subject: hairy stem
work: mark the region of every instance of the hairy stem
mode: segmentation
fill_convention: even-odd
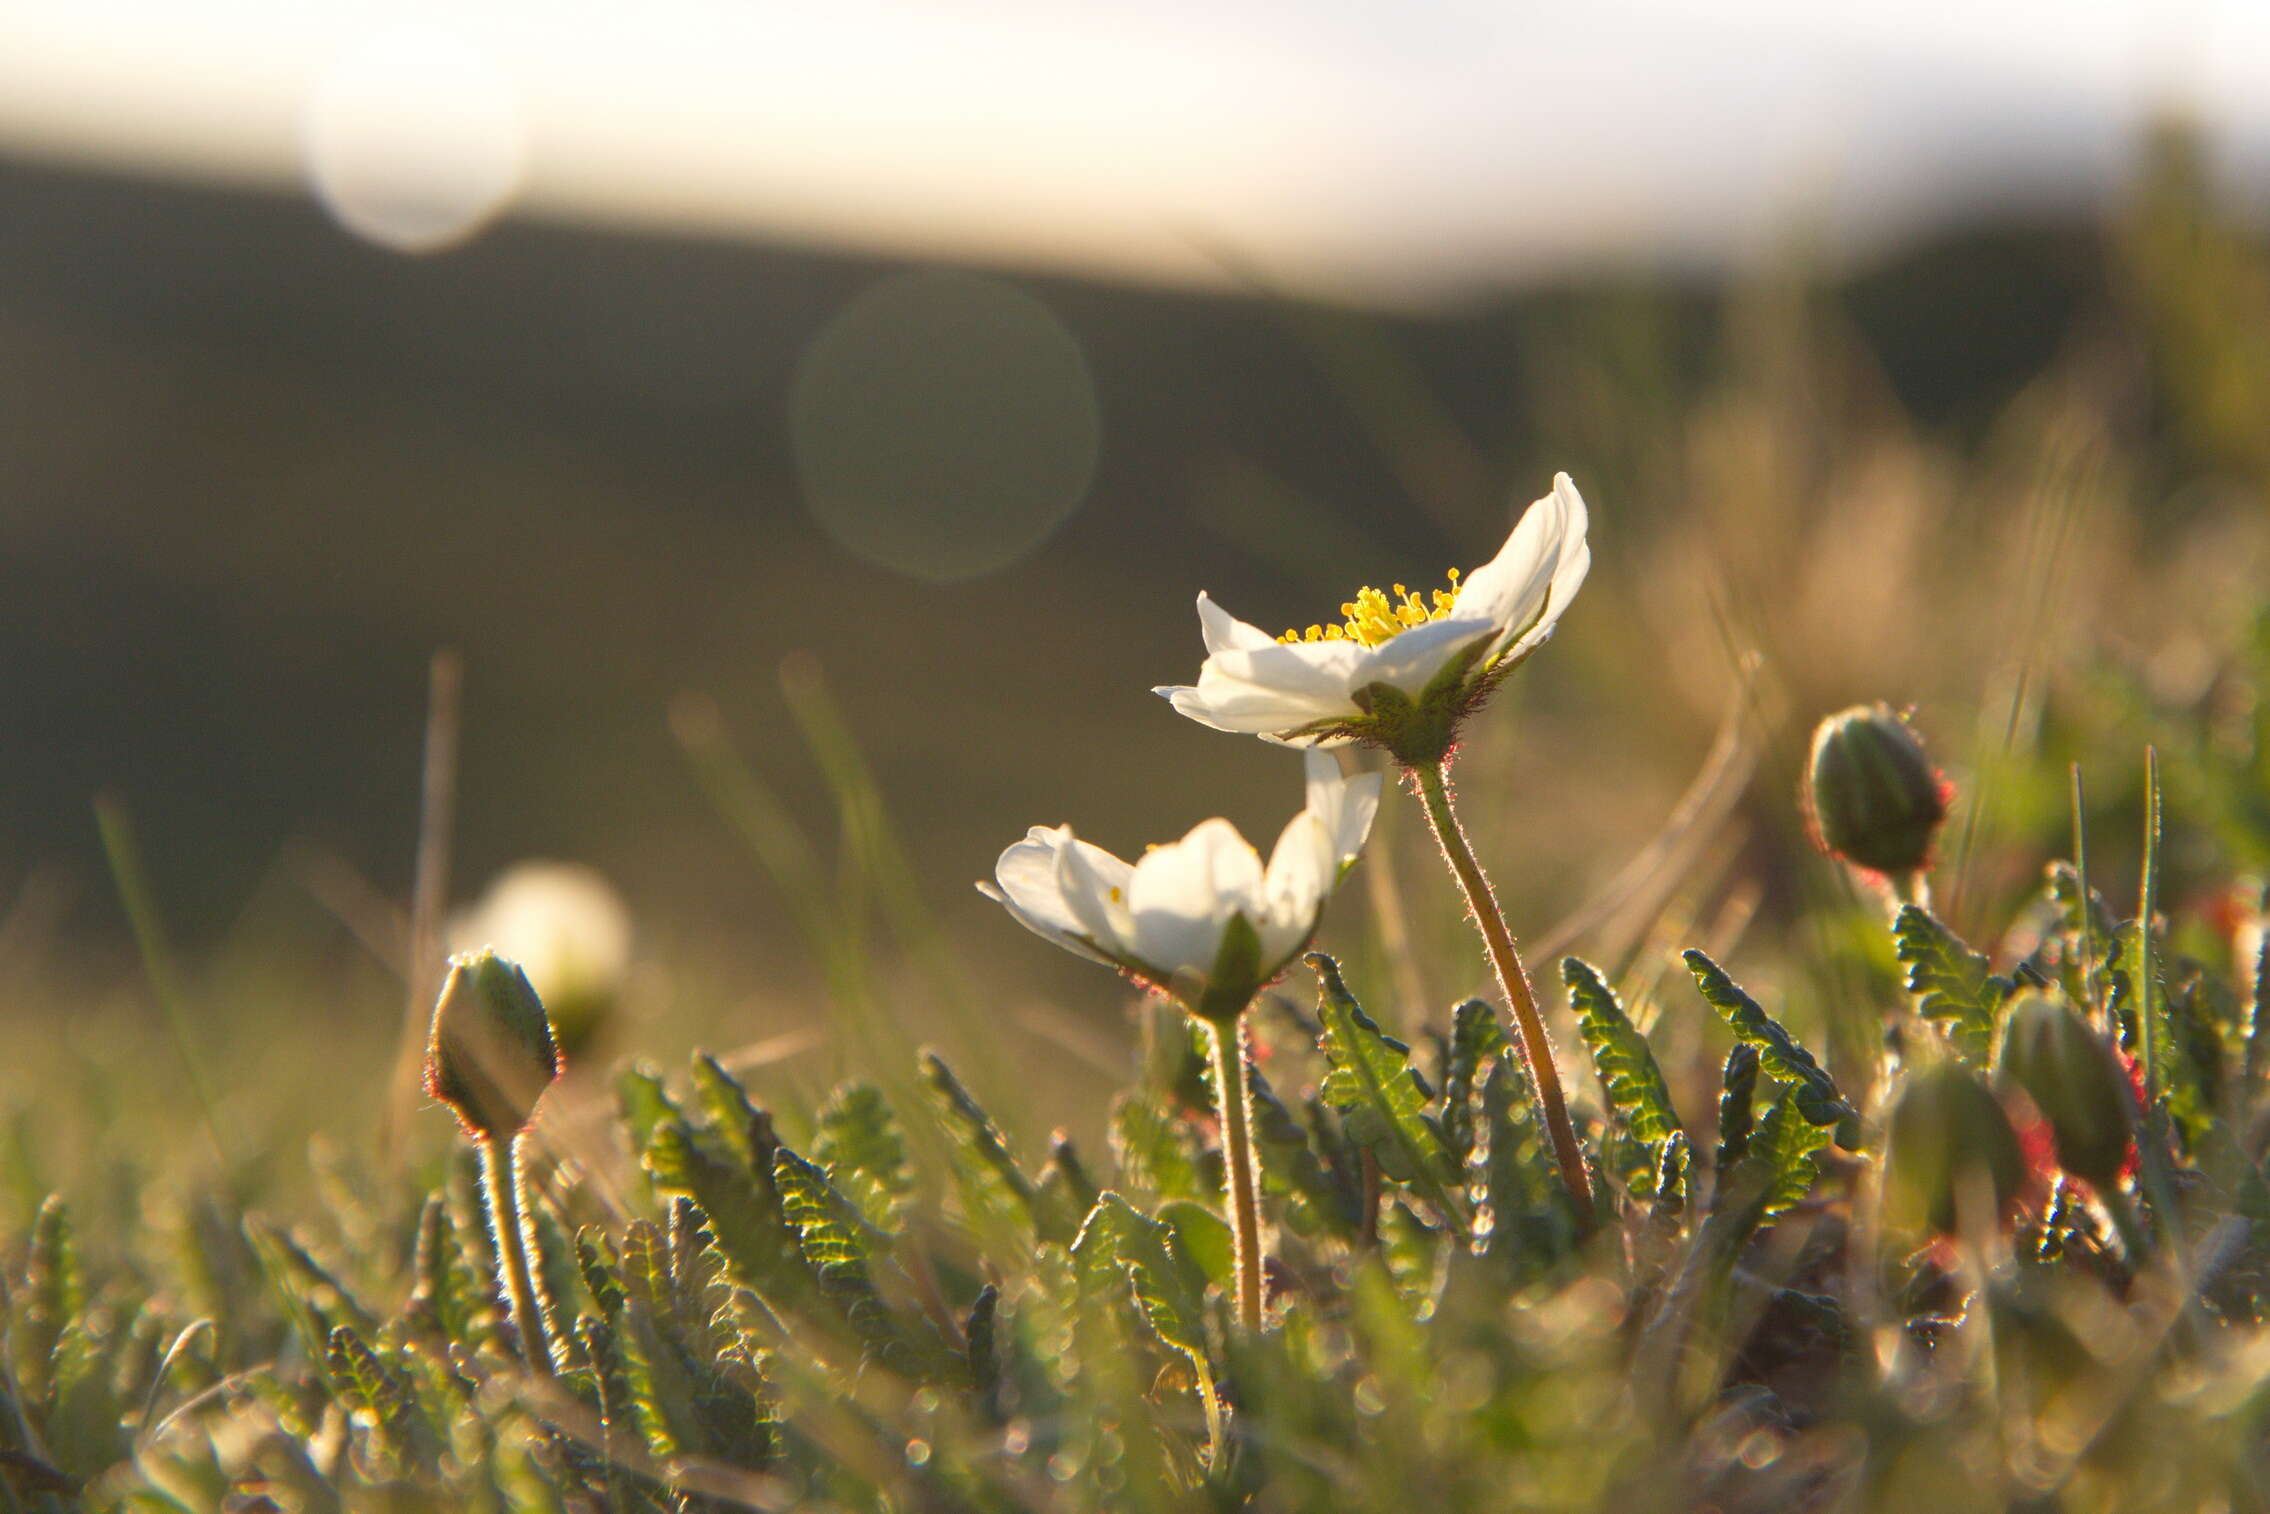
[[[1263,1279],[1257,1161],[1253,1143],[1250,1095],[1243,1068],[1243,1017],[1227,1021],[1208,1021],[1227,1176],[1227,1205],[1233,1238],[1238,1318],[1243,1328],[1257,1333],[1262,1327]]]
[[[1537,1006],[1520,957],[1487,878],[1473,852],[1454,809],[1447,779],[1448,757],[1440,762],[1408,769],[1434,833],[1482,935],[1490,962],[1519,1031],[1519,1043],[1534,1095],[1554,1147],[1557,1165],[1583,1231],[1589,1235],[1595,1223],[1594,1200],[1583,1157],[1566,1105],[1547,1028]]]
[[[501,1280],[525,1361],[538,1374],[549,1374],[553,1366],[529,1259],[530,1241],[519,1167],[517,1138],[491,1137],[480,1139],[485,1195]]]

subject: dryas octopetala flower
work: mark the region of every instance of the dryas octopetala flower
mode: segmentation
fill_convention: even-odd
[[[1343,621],[1275,637],[1227,613],[1201,592],[1197,604],[1208,655],[1195,685],[1157,688],[1179,712],[1204,725],[1299,747],[1361,742],[1385,748],[1406,766],[1439,763],[1454,741],[1458,724],[1547,638],[1581,586],[1590,566],[1586,505],[1567,474],[1558,474],[1551,493],[1531,504],[1491,562],[1426,599],[1396,584],[1392,594],[1368,587],[1342,606]]]
[[[999,856],[995,883],[977,885],[1036,933],[1175,997],[1193,1012],[1211,1020],[1234,1020],[1257,990],[1298,959],[1316,932],[1326,900],[1363,845],[1379,802],[1381,775],[1343,776],[1335,759],[1322,752],[1307,756],[1307,804],[1283,830],[1265,866],[1257,852],[1227,819],[1208,819],[1177,841],[1153,847],[1134,865],[1076,837],[1069,826],[1035,828]]]
[[[487,946],[518,964],[545,1004],[562,1056],[573,1059],[588,1045],[613,1012],[626,984],[632,947],[632,921],[622,897],[600,872],[583,864],[526,859],[498,874],[477,904],[453,919],[448,932],[453,947],[464,952]]]

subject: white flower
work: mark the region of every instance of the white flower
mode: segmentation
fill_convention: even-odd
[[[1344,778],[1334,757],[1312,752],[1307,757],[1307,804],[1283,830],[1266,864],[1230,822],[1217,818],[1202,822],[1178,841],[1152,848],[1134,865],[1075,837],[1069,826],[1036,827],[999,857],[995,885],[978,884],[1028,928],[1066,948],[1175,994],[1197,1013],[1233,1016],[1305,949],[1317,929],[1325,902],[1367,837],[1380,798],[1380,774]]]
[[[1439,760],[1454,738],[1456,724],[1547,638],[1584,581],[1590,564],[1585,503],[1567,474],[1558,474],[1551,493],[1530,505],[1493,560],[1427,602],[1397,584],[1393,596],[1369,587],[1341,607],[1345,622],[1276,637],[1234,617],[1201,592],[1197,602],[1207,653],[1196,685],[1157,688],[1179,712],[1204,725],[1295,746],[1329,746],[1357,740],[1386,747],[1401,760]]]
[[[550,1011],[556,1029],[571,1046],[587,1035],[621,990],[629,968],[633,929],[629,910],[614,887],[595,869],[580,864],[529,859],[515,864],[496,877],[477,905],[455,917],[446,933],[457,952],[489,948],[519,964]]]

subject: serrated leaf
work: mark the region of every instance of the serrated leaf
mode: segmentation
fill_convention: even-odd
[[[1779,1083],[1793,1085],[1799,1111],[1811,1124],[1834,1127],[1838,1142],[1850,1150],[1859,1147],[1858,1113],[1842,1098],[1833,1079],[1789,1032],[1770,1016],[1702,951],[1690,948],[1682,954],[1703,996],[1729,1025],[1740,1040],[1757,1047],[1763,1074]]]
[[[655,1127],[643,1161],[657,1193],[687,1197],[700,1206],[733,1273],[740,1282],[784,1308],[803,1295],[810,1278],[798,1259],[795,1237],[786,1224],[768,1170],[762,1178],[710,1149],[683,1120],[668,1120]],[[666,1245],[659,1275],[668,1278]]]
[[[1543,1275],[1573,1248],[1578,1232],[1575,1216],[1528,1094],[1525,1076],[1510,1056],[1494,1061],[1478,1094],[1477,1138],[1468,1159],[1469,1187],[1474,1202],[1473,1247],[1507,1266],[1519,1283]]]
[[[883,1250],[884,1239],[867,1224],[856,1206],[829,1182],[823,1169],[784,1147],[774,1155],[774,1182],[804,1258],[819,1281],[820,1290],[850,1326],[866,1355],[905,1376],[928,1379],[942,1375],[942,1348],[931,1331],[930,1338],[900,1321],[878,1290],[874,1275],[877,1267],[892,1266]]]
[[[1308,1128],[1285,1106],[1261,1071],[1249,1061],[1246,1071],[1264,1192],[1285,1197],[1284,1224],[1296,1234],[1311,1234],[1321,1229],[1344,1238],[1358,1234],[1362,1219],[1360,1194],[1320,1157]],[[1169,1203],[1196,1204],[1196,1199],[1180,1198]]]
[[[332,1327],[344,1324],[367,1340],[379,1334],[376,1318],[291,1235],[251,1215],[243,1221],[247,1238],[264,1258],[270,1274],[290,1302],[310,1357],[321,1361],[326,1354]]]
[[[103,1338],[88,1315],[83,1314],[67,1322],[52,1352],[43,1429],[47,1454],[56,1466],[77,1481],[87,1482],[127,1453],[131,1442],[122,1425],[122,1407],[113,1388],[110,1355],[114,1342]]]
[[[663,1125],[681,1119],[681,1112],[669,1095],[661,1075],[648,1064],[640,1063],[626,1068],[616,1077],[615,1088],[620,1125],[634,1156],[643,1159],[657,1129]]]
[[[1648,1043],[1625,1012],[1616,995],[1591,966],[1572,956],[1563,960],[1562,970],[1572,1010],[1578,1015],[1581,1033],[1613,1112],[1634,1138],[1654,1146],[1681,1129],[1666,1081]]]
[[[16,1356],[15,1371],[29,1397],[42,1397],[49,1389],[52,1357],[66,1327],[85,1308],[85,1284],[67,1206],[59,1195],[49,1195],[40,1205],[32,1225],[23,1274],[22,1296],[12,1333]]]
[[[1199,1174],[1188,1127],[1156,1095],[1143,1091],[1128,1091],[1115,1098],[1111,1112],[1111,1148],[1119,1184],[1125,1189],[1159,1198],[1196,1198],[1206,1190]]]
[[[1101,1194],[1070,1249],[1084,1286],[1101,1294],[1115,1284],[1128,1288],[1145,1320],[1164,1343],[1203,1369],[1208,1361],[1198,1293],[1192,1285],[1189,1266],[1177,1252],[1170,1228],[1139,1213],[1116,1193]]]
[[[1445,1147],[1454,1161],[1462,1166],[1471,1153],[1476,1136],[1476,1101],[1482,1079],[1487,1075],[1492,1060],[1507,1050],[1510,1044],[1492,1008],[1482,999],[1467,999],[1454,1007],[1449,1052],[1445,1063],[1441,1124]]]
[[[2115,918],[2096,889],[2088,890],[2084,901],[2081,879],[2071,863],[2058,859],[2047,866],[2047,891],[2056,920],[2057,962],[2061,984],[2070,1003],[2090,1009],[2102,1008],[2107,990],[2103,974],[2117,927]]]
[[[603,1229],[596,1226],[585,1226],[574,1237],[574,1254],[585,1289],[604,1317],[610,1320],[620,1315],[625,1305],[624,1291],[618,1273],[618,1263],[613,1245]]]
[[[1409,1047],[1379,1030],[1347,988],[1334,960],[1323,953],[1310,953],[1306,959],[1320,979],[1320,1046],[1330,1067],[1319,1091],[1325,1104],[1339,1111],[1352,1137],[1373,1152],[1384,1174],[1411,1187],[1462,1233],[1467,1228],[1463,1208],[1448,1186],[1459,1171],[1427,1109],[1433,1094],[1409,1062]]]
[[[1037,1236],[1034,1186],[1017,1164],[997,1126],[938,1053],[925,1051],[920,1058],[921,1071],[952,1152],[951,1169],[959,1192],[980,1234],[1029,1249]]]
[[[1228,1291],[1234,1286],[1235,1241],[1229,1224],[1216,1209],[1186,1199],[1160,1205],[1156,1218],[1174,1234],[1177,1253],[1195,1267],[1208,1283]]]
[[[388,1455],[407,1460],[423,1456],[433,1440],[408,1382],[356,1331],[342,1324],[330,1332],[325,1359],[329,1370],[350,1403],[358,1403],[369,1412]]]
[[[1960,1058],[1981,1069],[1989,1062],[1998,1016],[2014,989],[2013,980],[1991,973],[1988,957],[1975,951],[1921,906],[1911,903],[1901,906],[1893,925],[1897,959],[1906,970],[1906,986],[1920,1014],[1941,1029]]]
[[[599,1449],[605,1506],[612,1510],[623,1496],[617,1482],[626,1475],[623,1468],[634,1445],[651,1451],[634,1398],[635,1391],[612,1325],[604,1319],[586,1314],[574,1325],[574,1338],[593,1382],[600,1427]]]
[[[981,1413],[989,1422],[998,1423],[1003,1419],[1000,1349],[997,1339],[999,1288],[988,1282],[980,1290],[963,1323],[963,1333],[969,1377],[974,1397]]]
[[[1691,1197],[1693,1178],[1693,1148],[1684,1131],[1675,1130],[1661,1143],[1652,1190],[1652,1215],[1661,1220],[1672,1220],[1685,1212]]]
[[[833,1183],[858,1205],[867,1221],[886,1233],[896,1233],[916,1184],[899,1124],[880,1089],[869,1083],[854,1081],[840,1085],[817,1116],[813,1155],[827,1170]]]
[[[1714,1170],[1722,1176],[1730,1172],[1734,1164],[1746,1153],[1755,1122],[1754,1103],[1760,1060],[1758,1048],[1746,1042],[1737,1042],[1728,1055],[1723,1069],[1721,1094],[1718,1106],[1718,1143],[1714,1157]]]
[[[1075,1145],[1061,1129],[1052,1135],[1049,1154],[1034,1185],[1034,1208],[1037,1234],[1043,1242],[1067,1246],[1099,1194],[1099,1187],[1089,1175]]]
[[[2228,985],[2192,958],[2178,957],[2168,963],[2153,1004],[2162,1032],[2161,1046],[2166,1109],[2195,1150],[2217,1124],[2216,1104],[2228,1074],[2227,1044],[2237,1031],[2238,1004]]]
[[[494,1308],[493,1294],[483,1288],[478,1274],[467,1264],[444,1194],[430,1194],[421,1210],[412,1260],[413,1287],[404,1312],[414,1328],[454,1341],[471,1335],[476,1320]]]
[[[1777,1100],[1758,1124],[1735,1176],[1735,1191],[1752,1223],[1760,1223],[1788,1212],[1807,1197],[1817,1176],[1818,1154],[1831,1143],[1829,1128],[1815,1124],[1804,1110],[1802,1088],[1792,1087]]]
[[[763,1114],[749,1096],[745,1087],[712,1054],[697,1051],[691,1058],[690,1071],[695,1101],[721,1146],[755,1172],[770,1164],[774,1144],[769,1116]]]

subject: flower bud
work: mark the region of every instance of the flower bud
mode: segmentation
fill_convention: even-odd
[[[2132,1140],[2132,1090],[2110,1047],[2065,1005],[2031,994],[2008,1009],[1996,1071],[1998,1082],[2023,1090],[2051,1128],[2060,1167],[2097,1187],[2115,1183],[2128,1158]]]
[[[429,1095],[452,1108],[470,1136],[485,1140],[510,1139],[528,1126],[540,1095],[561,1072],[557,1050],[545,1008],[521,968],[487,949],[453,956],[436,1006],[429,1039],[425,1083]]]
[[[1884,1218],[1889,1228],[1907,1233],[1952,1234],[1968,1205],[1985,1202],[1998,1220],[2026,1187],[2029,1171],[2017,1134],[1995,1094],[1981,1079],[1957,1063],[1943,1062],[1918,1067],[1909,1073],[1888,1113],[1883,1192]]]
[[[1950,792],[1906,718],[1884,703],[1852,708],[1824,719],[1814,733],[1804,800],[1816,841],[1823,849],[1859,867],[1892,876],[1913,874],[1929,868],[1935,836],[1946,818]]]

